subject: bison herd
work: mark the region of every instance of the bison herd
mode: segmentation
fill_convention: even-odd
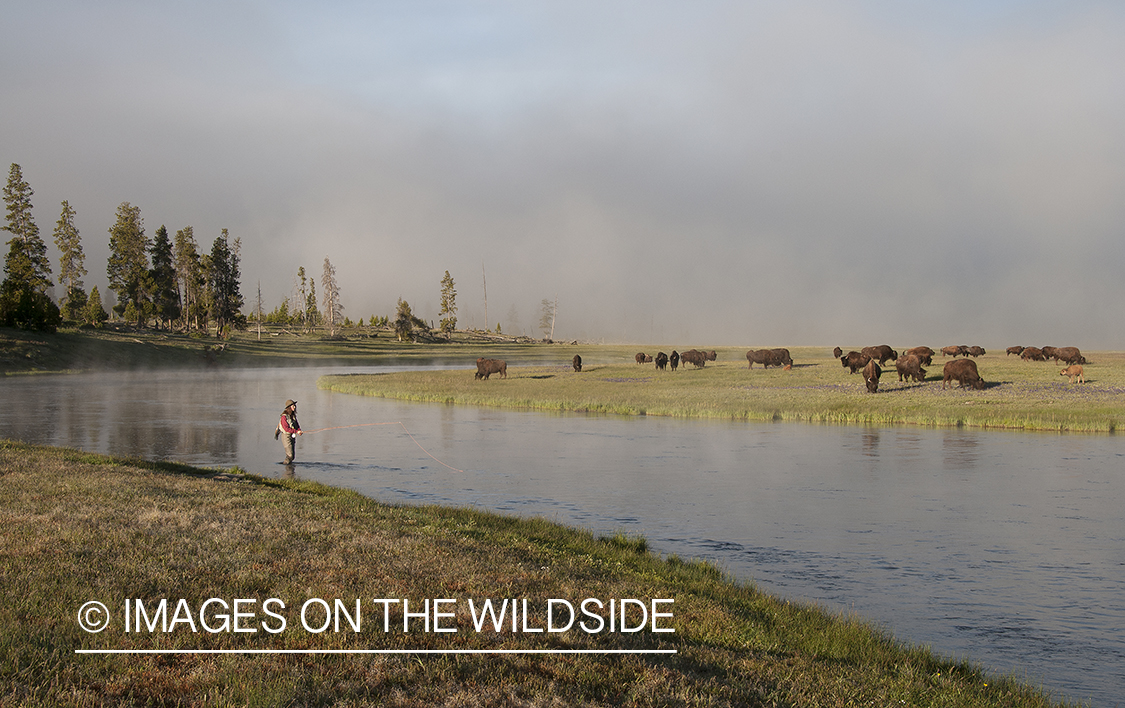
[[[928,372],[923,367],[931,365],[935,350],[922,346],[905,350],[902,355],[888,345],[883,344],[846,352],[837,346],[832,353],[851,374],[861,371],[868,391],[876,394],[883,368],[889,361],[893,363],[901,382],[923,383]],[[941,348],[940,354],[953,359],[944,364],[942,375],[942,390],[957,382],[961,388],[984,389],[985,384],[973,359],[987,353],[981,346],[952,345]],[[1046,361],[1052,358],[1057,362],[1065,362],[1068,366],[1060,371],[1060,375],[1068,377],[1070,383],[1085,383],[1083,365],[1088,362],[1077,347],[1029,347],[1017,346],[1006,349],[1006,357],[1015,354],[1028,361]],[[633,357],[637,364],[655,363],[656,369],[676,371],[680,363],[691,364],[699,369],[718,358],[715,350],[703,351],[691,349],[681,353],[673,350],[670,356],[660,351],[654,357],[640,351]],[[746,352],[749,370],[757,363],[764,368],[775,366],[790,370],[794,364],[788,348],[767,349],[752,349]],[[475,378],[486,380],[495,372],[506,379],[506,361],[479,357]],[[582,357],[576,354],[571,361],[575,372],[582,372]]]

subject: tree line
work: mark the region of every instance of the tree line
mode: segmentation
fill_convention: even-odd
[[[122,201],[109,230],[109,253],[106,275],[117,302],[111,308],[117,316],[141,329],[151,325],[159,329],[208,332],[213,325],[220,336],[246,327],[249,318],[241,312],[244,304],[240,283],[241,241],[223,228],[208,252],[202,252],[190,225],[171,235],[162,224],[151,238],[146,234],[140,207]],[[54,332],[63,321],[98,328],[110,318],[96,285],[87,293],[82,280],[87,274],[81,236],[75,224],[75,211],[65,199],[52,237],[60,253],[59,282],[62,292],[57,305],[51,297],[53,271],[32,212],[33,190],[23,178],[21,167],[13,162],[3,194],[8,216],[3,230],[11,233],[0,292],[0,326]],[[292,295],[267,315],[262,313],[260,298],[253,318],[260,322],[300,327],[306,332],[323,325],[331,336],[354,324],[345,316],[334,267],[326,256],[321,277],[322,309],[318,304],[316,281],[299,266]],[[391,327],[400,341],[412,341],[418,329],[429,333],[432,327],[414,315],[408,302],[399,298],[394,318],[371,316],[370,327]],[[442,280],[438,331],[448,339],[457,328],[456,285],[447,269]],[[540,326],[546,338],[553,336],[557,299],[543,299]]]
[[[140,328],[152,323],[158,328],[206,331],[213,324],[220,334],[245,324],[240,286],[240,239],[231,240],[226,228],[213,242],[210,253],[201,252],[190,225],[178,231],[172,239],[163,224],[151,239],[147,236],[139,207],[123,202],[117,209],[115,222],[109,230],[108,282],[118,301],[112,308],[117,315]],[[59,284],[64,290],[57,306],[48,293],[54,285],[46,247],[32,213],[33,190],[23,178],[20,165],[12,163],[4,192],[8,220],[2,229],[11,233],[5,264],[5,278],[0,288],[0,325],[52,332],[65,320],[98,328],[109,318],[96,285],[87,294],[82,278],[88,274],[80,234],[74,223],[75,211],[65,199],[53,236],[60,253]]]

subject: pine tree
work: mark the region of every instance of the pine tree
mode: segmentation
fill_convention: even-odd
[[[455,283],[447,269],[441,282],[440,318],[439,327],[448,339],[456,328],[457,322],[456,311],[457,313]]]
[[[52,287],[51,270],[46,248],[33,217],[31,199],[33,192],[28,183],[23,180],[22,171],[18,164],[12,163],[9,178],[3,192],[7,208],[7,223],[2,229],[12,234],[5,263],[5,278],[0,287],[0,324],[35,330],[55,331],[61,320],[61,314],[48,295],[48,289]]]
[[[329,258],[325,257],[321,282],[324,290],[323,298],[324,312],[324,319],[329,331],[329,336],[335,336],[343,321],[343,307],[340,301],[339,289],[335,277],[336,270],[331,264]]]
[[[320,321],[320,313],[318,309],[315,285],[315,279],[309,279],[309,291],[305,303],[305,314],[306,328],[310,329],[318,325]]]
[[[232,246],[229,240],[228,230],[224,228],[213,243],[209,261],[208,278],[210,301],[210,314],[215,321],[219,336],[223,335],[225,328],[229,325],[241,328],[245,324],[241,312],[243,300],[240,290],[240,278],[239,261],[240,241],[236,238]]]
[[[192,226],[187,226],[177,232],[174,242],[174,265],[181,307],[182,322],[185,329],[191,329],[193,325],[198,328],[202,327],[202,319],[204,315],[202,304],[205,281],[198,246],[195,240]]]
[[[162,225],[156,232],[151,251],[151,263],[150,278],[153,285],[152,293],[154,313],[159,323],[163,323],[165,327],[170,328],[173,321],[180,316],[181,306],[177,283],[177,274],[174,266],[173,247],[169,239],[167,229]]]
[[[87,300],[82,278],[89,273],[84,266],[84,255],[78,230],[74,224],[75,212],[65,200],[61,202],[62,210],[54,232],[54,241],[60,253],[60,266],[59,283],[64,289],[61,311],[64,317],[69,320],[78,321],[82,319]]]
[[[111,290],[116,294],[118,302],[113,308],[116,313],[123,314],[131,302],[138,326],[143,326],[150,310],[152,284],[149,271],[148,253],[151,246],[145,234],[139,207],[124,202],[118,207],[116,223],[110,229],[110,255],[107,262],[107,274]]]
[[[397,305],[396,316],[393,327],[399,341],[413,341],[413,337],[414,317],[410,305],[399,297]]]
[[[308,319],[307,315],[308,307],[308,295],[307,288],[308,280],[304,266],[299,266],[297,274],[300,283],[297,289],[297,302],[294,303],[294,313],[299,319],[303,330],[307,331],[308,327]]]
[[[100,294],[96,284],[92,289],[87,301],[83,314],[83,319],[85,323],[99,328],[107,321],[109,316],[104,308]]]

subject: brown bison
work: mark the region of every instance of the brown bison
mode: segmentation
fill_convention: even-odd
[[[1060,375],[1069,377],[1069,382],[1073,384],[1076,378],[1080,384],[1085,382],[1083,366],[1079,364],[1073,364],[1060,371]]]
[[[1055,358],[1056,362],[1058,361],[1056,354],[1058,348],[1051,346],[1045,346],[1040,349],[1046,360],[1047,358]]]
[[[1016,346],[1010,347],[1006,349],[1006,356],[1013,355],[1011,354],[1020,355],[1024,350],[1024,346]]]
[[[932,348],[925,346],[910,348],[904,352],[904,355],[915,355],[919,360],[921,366],[928,366],[932,364],[932,356],[936,353]]]
[[[636,364],[641,364],[646,363],[647,358],[644,352],[639,352],[634,356]]]
[[[839,347],[838,346],[834,348],[833,353],[833,358],[839,359],[843,354],[843,350]]]
[[[668,355],[663,352],[658,352],[655,358],[655,367],[660,370],[665,370],[669,360]]]
[[[679,353],[674,349],[671,355],[670,354],[669,361],[670,367],[672,371],[676,371],[679,365],[681,357]]]
[[[709,351],[703,352],[707,361],[716,361],[717,357],[717,353],[714,349]]]
[[[851,351],[840,357],[843,368],[850,368],[850,373],[853,374],[858,370],[863,368],[872,358],[860,352],[855,351]]]
[[[986,354],[986,351],[982,347],[974,345],[975,346],[968,347],[967,354],[968,356],[977,357]]]
[[[866,355],[870,358],[876,360],[882,365],[888,360],[895,361],[898,357],[898,353],[887,345],[878,345],[876,346],[866,347],[861,350],[861,353]]]
[[[1053,356],[1054,356],[1057,362],[1061,360],[1069,364],[1083,364],[1087,362],[1081,354],[1079,349],[1075,347],[1063,347],[1055,349]]]
[[[506,378],[506,362],[502,360],[492,359],[478,358],[477,363],[477,371],[474,378],[487,380],[492,373],[499,373],[501,378]]]
[[[878,384],[881,373],[881,369],[877,361],[871,358],[863,370],[863,374],[868,391],[872,393],[876,393],[878,389]]]
[[[946,363],[943,372],[943,391],[952,380],[957,380],[962,388],[969,386],[980,391],[985,387],[985,383],[979,375],[975,361],[968,359],[960,359]]]
[[[1036,347],[1025,347],[1020,355],[1021,359],[1028,361],[1046,361],[1047,359],[1042,350]]]
[[[899,376],[899,381],[908,381],[912,379],[916,382],[923,382],[927,372],[922,367],[922,362],[916,354],[905,354],[895,361],[895,366]]]
[[[784,348],[777,348],[773,349],[751,350],[746,353],[746,357],[748,361],[748,368],[752,368],[754,363],[761,363],[765,369],[771,366],[782,366],[788,369],[792,366],[792,359],[788,350]]]
[[[572,360],[572,365],[575,372],[581,372],[582,368],[582,360],[580,355],[576,354]]]
[[[682,363],[690,363],[699,368],[704,367],[708,357],[702,352],[692,349],[681,354],[680,356]]]

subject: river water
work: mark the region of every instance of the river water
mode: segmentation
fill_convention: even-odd
[[[265,369],[207,372],[10,377],[0,382],[0,437],[109,453],[244,469],[265,476],[292,475],[352,489],[385,502],[471,506],[519,515],[536,515],[603,533],[642,534],[658,552],[710,559],[736,577],[753,581],[769,593],[867,617],[902,639],[1045,687],[1058,697],[1105,707],[1119,705],[1125,685],[1125,438],[1113,436],[801,425],[550,414],[396,402],[318,391],[319,375],[363,371],[352,369]],[[272,433],[286,398],[296,398],[305,430],[328,429],[300,437],[296,465],[281,466],[282,449]]]

